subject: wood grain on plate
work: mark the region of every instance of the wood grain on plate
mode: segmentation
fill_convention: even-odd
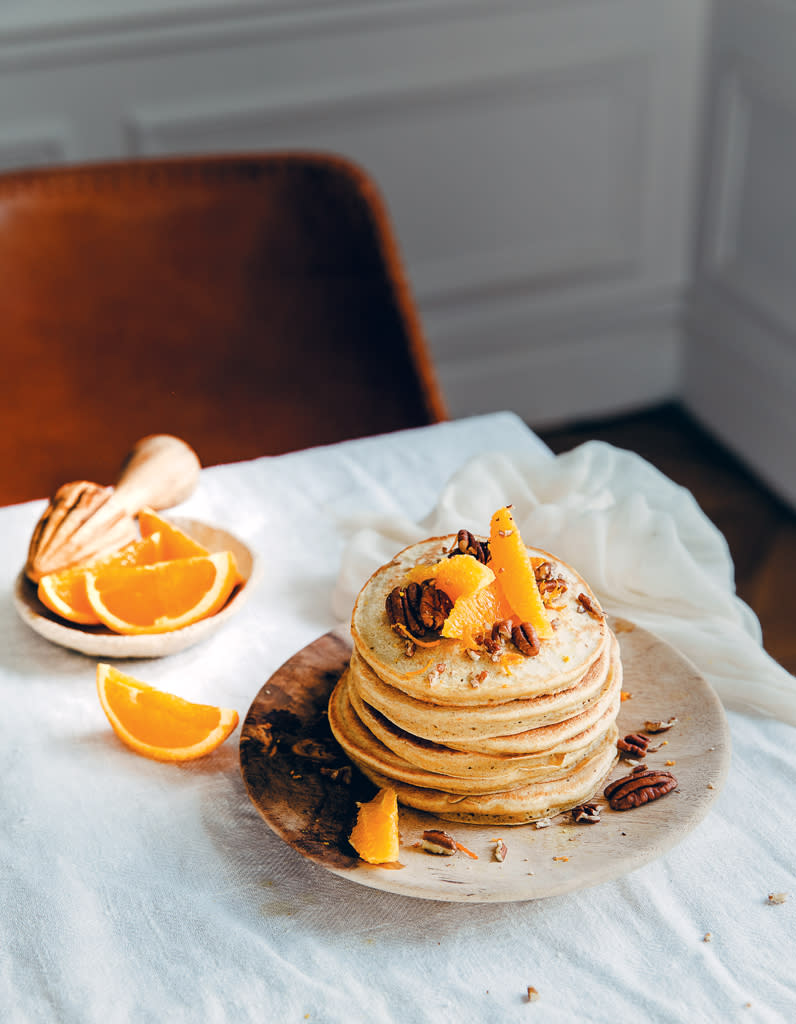
[[[679,784],[674,792],[651,804],[625,812],[611,811],[600,790],[594,799],[603,806],[601,823],[576,825],[564,814],[549,827],[468,825],[445,822],[427,814],[400,807],[401,868],[369,865],[359,859],[346,841],[356,814],[356,801],[371,798],[376,788],[356,771],[352,772],[329,730],[325,711],[328,698],[351,653],[350,640],[345,630],[325,634],[290,658],[265,684],[255,698],[242,727],[240,746],[241,771],[252,801],[273,831],[296,850],[334,873],[373,888],[426,899],[479,902],[530,900],[563,893],[619,877],[654,859],[683,839],[705,817],[726,778],[730,756],[729,730],[719,698],[693,665],[663,640],[625,620],[610,620],[619,640],[624,668],[623,690],[631,695],[622,705],[619,716],[620,735],[641,730],[646,721],[679,720],[672,729],[652,739],[651,746],[667,742],[644,760],[648,765],[673,771]],[[460,853],[452,857],[434,856],[414,845],[428,828],[443,828],[479,856],[475,861]],[[509,853],[502,863],[494,859],[495,838],[503,838]],[[632,769],[621,760],[609,778],[618,778]]]
[[[81,625],[67,622],[45,607],[38,599],[36,586],[21,571],[16,581],[13,598],[17,613],[28,626],[44,638],[61,646],[92,656],[114,658],[148,658],[164,656],[188,648],[216,631],[243,606],[259,577],[260,561],[252,550],[238,538],[227,531],[193,519],[170,516],[169,520],[212,552],[232,550],[245,583],[236,589],[223,608],[217,614],[180,629],[160,634],[122,635],[114,633],[103,626]]]

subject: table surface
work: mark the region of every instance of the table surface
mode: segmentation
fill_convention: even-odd
[[[704,821],[664,856],[615,881],[537,901],[472,905],[420,900],[358,886],[301,857],[270,831],[247,796],[239,767],[237,733],[208,759],[181,766],[140,759],[116,740],[95,697],[95,660],[48,643],[18,620],[10,597],[42,501],[0,509],[0,571],[5,599],[0,607],[0,952],[0,1018],[5,1022],[252,1021],[371,1022],[592,1021],[784,1021],[796,1019],[796,800],[796,734],[791,724],[728,711],[734,755],[726,784]],[[122,663],[132,675],[193,700],[236,707],[242,719],[264,681],[293,653],[338,624],[331,600],[347,538],[361,515],[422,519],[435,506],[442,484],[472,456],[488,452],[548,454],[536,437],[512,414],[496,414],[308,451],[203,470],[198,490],[178,511],[237,533],[266,559],[264,578],[238,616],[197,646],[162,659]],[[782,905],[768,902],[770,892],[790,893]],[[528,1006],[528,985],[537,988],[539,1000]]]

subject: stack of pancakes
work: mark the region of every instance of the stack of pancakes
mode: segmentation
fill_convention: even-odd
[[[379,787],[393,786],[402,804],[459,822],[519,824],[550,817],[588,800],[615,764],[622,670],[618,644],[586,582],[570,566],[546,552],[528,548],[531,557],[550,564],[553,574],[567,586],[546,611],[552,629],[535,656],[523,655],[510,639],[496,647],[476,640],[440,639],[429,645],[407,639],[406,632],[392,627],[385,607],[391,590],[406,585],[409,569],[444,559],[455,546],[456,536],[433,538],[408,547],[375,573],[361,590],[352,615],[353,654],[329,701],[329,723],[336,738],[354,764]]]

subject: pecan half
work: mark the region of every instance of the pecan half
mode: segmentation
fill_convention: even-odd
[[[572,809],[571,813],[572,819],[575,823],[595,824],[600,822],[600,809],[598,805],[594,803],[584,803]]]
[[[620,738],[617,742],[617,748],[623,756],[627,755],[634,757],[642,758],[646,754],[650,742],[648,737],[639,733],[634,734],[627,734],[624,738]]]
[[[456,541],[448,556],[451,557],[461,554],[468,554],[473,556],[480,562],[486,564],[489,558],[489,545],[488,541],[481,541],[469,531],[465,529],[458,530]]]
[[[514,644],[520,652],[529,657],[538,655],[540,648],[540,641],[535,629],[531,623],[525,622],[512,628],[512,639]]]
[[[411,582],[404,587],[396,586],[387,596],[385,607],[391,627],[400,633],[404,632],[417,639],[424,639],[430,635],[436,637],[452,607],[452,602],[445,592],[437,588],[431,579],[421,583]]]
[[[445,591],[438,589],[432,582],[426,581],[421,586],[421,593],[419,601],[419,616],[422,624],[427,630],[440,631],[452,608],[453,603]]]
[[[431,853],[450,856],[455,853],[457,848],[455,839],[446,832],[442,830],[425,830],[422,834],[421,845],[424,850]]]
[[[613,810],[622,811],[634,808],[661,798],[677,787],[677,780],[670,772],[647,768],[645,764],[635,768],[630,775],[610,783],[604,790],[604,794]]]

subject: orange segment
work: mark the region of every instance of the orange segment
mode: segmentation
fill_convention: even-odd
[[[463,554],[443,559],[435,564],[417,566],[409,571],[408,582],[422,582],[427,579],[433,579],[437,587],[442,590],[455,602],[462,597],[489,585],[495,578],[492,569],[488,567],[469,554]]]
[[[45,575],[39,581],[37,593],[40,601],[49,609],[69,621],[82,624],[96,624],[100,621],[89,603],[86,591],[85,578],[89,568],[96,570],[100,568],[145,565],[162,560],[162,534],[154,533],[144,539],[133,542],[114,554],[85,566],[77,566]]]
[[[495,622],[511,617],[511,609],[494,581],[492,584],[479,590],[472,594],[457,599],[442,628],[441,636],[451,639],[460,639],[469,645],[476,634],[489,632]]]
[[[97,667],[97,691],[103,709],[115,733],[127,745],[141,755],[162,761],[181,761],[195,759],[211,752],[223,743],[239,723],[236,710],[189,702],[179,697],[159,690],[120,672],[108,664],[100,663]]]
[[[399,841],[397,795],[395,790],[390,787],[380,790],[370,802],[359,804],[357,818],[349,838],[350,843],[364,861],[375,864],[393,862],[397,861],[399,856]]]
[[[523,622],[530,622],[541,639],[553,635],[539,591],[532,562],[513,517],[510,508],[506,507],[495,512],[490,523],[490,563],[495,573],[499,586],[512,610],[514,617]]]
[[[161,517],[153,510],[146,508],[140,511],[138,517],[139,526],[142,537],[147,537],[157,532],[161,534],[162,540],[162,560],[167,560],[200,556],[209,554],[208,550],[175,525],[167,520]]]
[[[86,572],[86,590],[89,603],[99,620],[115,632],[126,634],[159,633],[181,628],[215,613],[221,609],[236,586],[241,580],[233,553],[227,551],[210,555],[159,562],[152,565],[136,567],[110,567]]]

